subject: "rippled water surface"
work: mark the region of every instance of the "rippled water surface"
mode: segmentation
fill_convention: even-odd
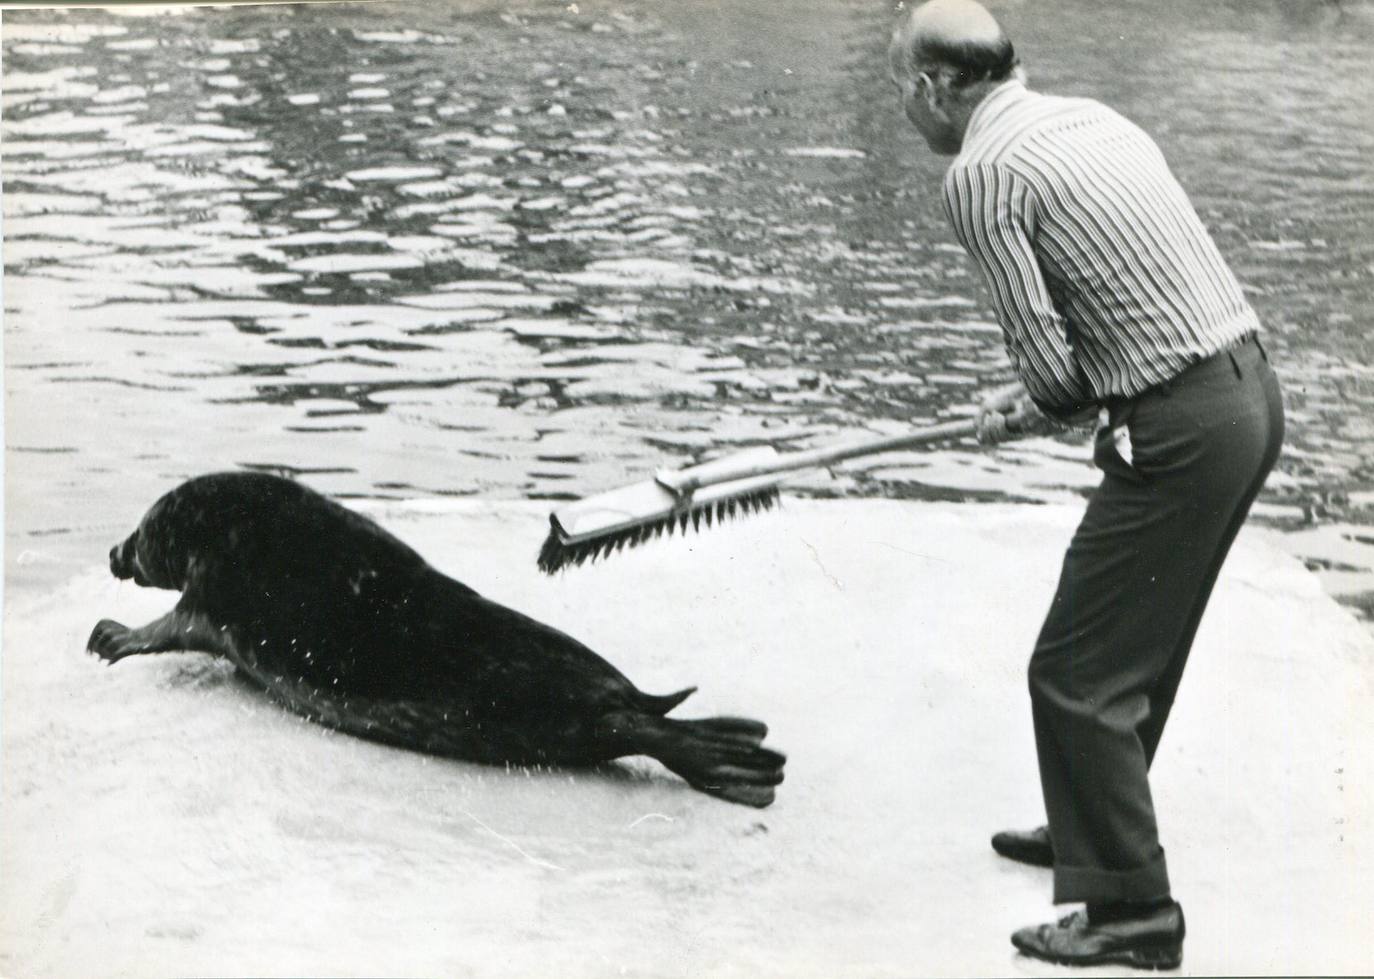
[[[568,498],[611,487],[664,463],[763,442],[796,447],[968,413],[979,386],[1005,378],[1007,365],[979,278],[945,226],[937,191],[941,167],[903,122],[884,71],[890,5],[880,2],[391,3],[201,8],[144,17],[91,10],[5,12],[3,101],[7,572],[34,583],[91,563],[177,478],[217,468],[248,467],[301,474],[320,490],[348,497],[454,496]],[[1105,99],[1153,132],[1254,300],[1287,390],[1291,437],[1258,516],[1297,530],[1297,548],[1351,603],[1367,605],[1374,525],[1374,236],[1370,236],[1374,13],[1354,0],[1239,0],[1218,4],[1029,0],[999,7],[1037,87]],[[872,459],[802,482],[811,492],[976,499],[1041,499],[1092,485],[1085,440],[1077,435],[983,453],[972,447]]]

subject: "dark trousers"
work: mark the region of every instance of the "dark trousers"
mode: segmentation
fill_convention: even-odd
[[[1280,449],[1284,425],[1279,387],[1259,342],[1252,339],[1188,368],[1172,381],[1111,409],[1111,426],[1098,432],[1094,459],[1104,474],[1066,553],[1057,591],[1033,653],[1028,672],[1041,780],[1055,857],[1054,902],[1146,901],[1170,896],[1170,889],[1147,776],[1208,597],[1230,546]],[[1129,432],[1132,461],[1118,451],[1112,431],[1124,424]]]

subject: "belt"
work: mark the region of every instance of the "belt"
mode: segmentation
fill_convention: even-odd
[[[1260,334],[1244,335],[1213,353],[1203,354],[1169,379],[1164,380],[1126,398],[1103,398],[1102,404],[1110,411],[1115,411],[1152,394],[1167,394],[1181,384],[1215,370],[1228,362],[1235,376],[1241,376],[1241,365],[1235,356],[1248,346],[1254,345],[1266,362],[1270,356],[1260,341]]]
[[[1208,375],[1228,364],[1238,378],[1243,373],[1236,355],[1252,344],[1264,360],[1268,362],[1268,356],[1256,332],[1251,332],[1243,335],[1214,353],[1201,356],[1171,378],[1156,384],[1132,396],[1103,399],[1102,404],[1114,419],[1121,410],[1139,400],[1156,394],[1169,395],[1177,386]]]

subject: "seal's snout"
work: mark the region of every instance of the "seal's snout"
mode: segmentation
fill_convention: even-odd
[[[136,568],[133,541],[132,537],[122,543],[115,546],[110,550],[110,568],[113,575],[117,578],[122,580],[134,577]]]

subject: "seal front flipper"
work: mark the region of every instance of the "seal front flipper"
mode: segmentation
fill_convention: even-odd
[[[97,623],[88,639],[87,650],[110,664],[131,655],[179,651],[200,651],[227,654],[228,639],[225,630],[214,628],[204,615],[175,608],[165,615],[141,627],[131,629],[113,620],[104,619]]]

